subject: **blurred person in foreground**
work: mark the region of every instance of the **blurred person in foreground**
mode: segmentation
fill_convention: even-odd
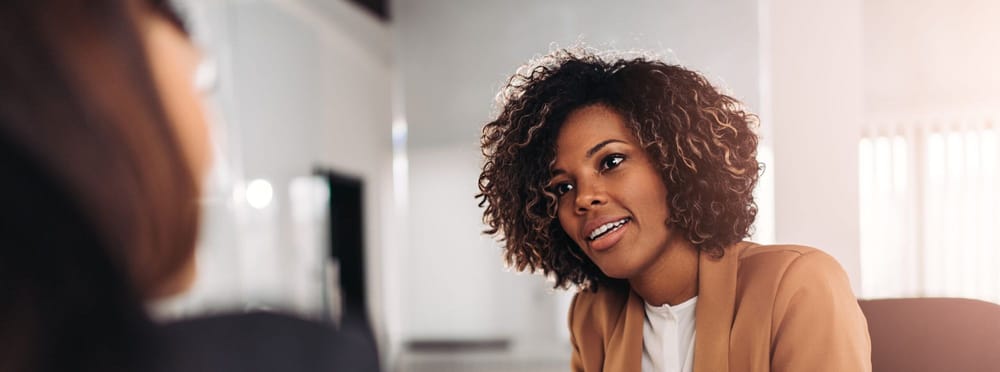
[[[360,367],[358,353],[346,358],[348,345],[328,327],[274,314],[245,314],[159,325],[151,322],[144,304],[183,292],[192,284],[201,187],[210,165],[211,148],[201,97],[193,82],[200,55],[190,40],[180,19],[165,0],[5,0],[0,5],[0,200],[0,342],[0,371],[264,371],[377,370],[373,349]]]
[[[482,144],[486,160],[479,181],[480,201],[489,233],[501,235],[507,262],[519,270],[540,271],[554,280],[557,287],[579,286],[569,313],[573,371],[871,371],[870,343],[865,320],[841,266],[830,256],[814,248],[790,245],[764,246],[745,241],[757,212],[752,193],[758,178],[756,119],[736,100],[720,92],[703,77],[692,70],[643,57],[631,58],[582,50],[558,50],[520,69],[501,92],[500,113],[483,129]]]

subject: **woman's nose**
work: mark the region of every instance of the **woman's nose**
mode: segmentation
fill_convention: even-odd
[[[577,213],[583,214],[596,207],[602,206],[607,203],[607,195],[603,186],[597,183],[591,183],[587,184],[581,183],[577,185],[576,209]]]

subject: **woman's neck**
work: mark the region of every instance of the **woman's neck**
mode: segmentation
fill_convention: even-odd
[[[684,238],[672,240],[666,250],[646,269],[634,277],[628,279],[631,288],[643,298],[649,305],[658,306],[665,304],[673,306],[684,302],[698,295],[699,250]]]

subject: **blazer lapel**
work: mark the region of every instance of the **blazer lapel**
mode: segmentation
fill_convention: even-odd
[[[643,340],[642,336],[645,313],[642,298],[630,289],[624,310],[619,315],[607,344],[605,364],[603,371],[640,371],[641,367]]]
[[[699,278],[698,301],[696,307],[696,325],[694,363],[694,372],[724,372],[729,370],[729,353],[730,337],[734,315],[738,263],[741,250],[748,244],[739,243],[725,250],[725,255],[718,259],[702,251],[699,260]]]

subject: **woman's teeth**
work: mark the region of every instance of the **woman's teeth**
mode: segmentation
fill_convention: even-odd
[[[588,235],[588,239],[592,241],[604,235],[609,232],[616,230],[622,226],[629,221],[629,218],[623,218],[623,219],[613,222],[608,223],[599,227],[595,229]]]

